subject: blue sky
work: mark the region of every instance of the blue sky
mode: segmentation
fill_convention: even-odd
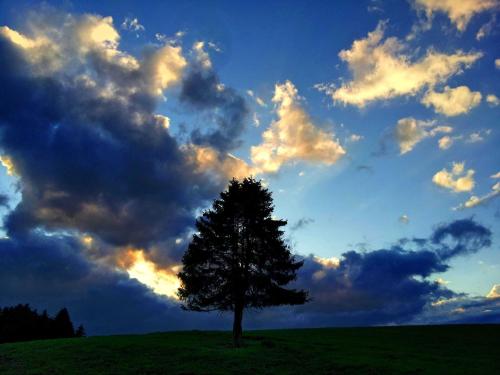
[[[28,153],[16,136],[1,144],[4,165],[13,164],[12,176],[5,167],[0,170],[0,191],[10,203],[2,208],[6,235],[14,238],[14,217],[31,225],[30,230],[92,238],[93,253],[84,252],[86,261],[118,269],[148,286],[167,282],[191,233],[193,215],[210,202],[230,176],[251,173],[264,180],[273,193],[277,216],[288,219],[288,234],[297,254],[340,259],[348,249],[363,253],[389,248],[401,238],[428,238],[440,224],[469,219],[491,230],[491,246],[448,260],[448,270],[423,277],[441,282],[449,290],[482,299],[500,282],[500,184],[500,131],[500,61],[498,17],[499,2],[493,0],[452,2],[428,0],[403,1],[315,2],[298,1],[216,2],[51,1],[43,3],[5,0],[0,3],[0,23],[3,37],[22,53],[35,79],[53,79],[65,87],[83,77],[101,90],[94,99],[105,107],[125,89],[142,90],[155,108],[146,107],[149,114],[168,117],[168,142],[175,142],[187,168],[202,170],[208,182],[181,173],[161,188],[171,194],[173,203],[165,204],[165,210],[178,210],[171,227],[156,227],[149,242],[138,236],[121,241],[119,231],[142,232],[133,220],[119,225],[89,214],[88,207],[121,217],[115,207],[129,207],[143,193],[106,204],[108,188],[98,171],[89,172],[95,179],[86,181],[99,200],[86,197],[67,174],[84,175],[89,167],[82,161],[75,162],[75,170],[53,161],[65,156],[37,142]],[[134,263],[125,255],[141,249],[153,272],[167,271],[167,280],[129,273]],[[141,62],[136,74],[157,74],[156,78],[146,77],[147,87],[130,78],[122,56]],[[80,213],[45,197],[62,191],[87,208]],[[59,109],[61,114],[49,122],[53,132],[66,127],[75,114],[68,109]],[[106,149],[98,142],[88,144],[89,163],[106,159]],[[96,45],[90,28],[102,24],[115,29]],[[157,221],[150,206],[133,207],[135,216]],[[129,168],[123,157],[112,154],[102,165]],[[163,59],[171,80],[159,85],[158,60]],[[0,120],[13,127],[19,116],[6,108]],[[29,163],[37,158],[46,158],[43,179]],[[77,121],[103,125],[109,119],[100,112],[90,119]],[[98,71],[88,49],[112,68]],[[142,99],[127,93],[127,111],[136,116],[132,106]],[[186,197],[192,183],[203,187]],[[137,191],[136,187],[123,182],[123,191]],[[147,151],[130,146],[130,152],[142,155]],[[174,163],[174,157],[161,156],[162,163]],[[213,92],[206,94],[202,88],[213,83]],[[212,157],[201,161],[201,149]],[[19,42],[14,31],[30,40]],[[44,43],[53,43],[44,55]],[[113,264],[111,253],[121,260]],[[224,138],[215,143],[214,133]],[[122,79],[112,72],[124,71]],[[72,149],[64,143],[59,151]],[[30,211],[30,220],[20,215]],[[170,186],[185,180],[187,185]]]

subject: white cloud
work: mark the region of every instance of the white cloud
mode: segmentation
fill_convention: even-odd
[[[491,178],[496,179],[500,179],[500,171],[498,172],[497,173],[490,176]]]
[[[469,192],[474,188],[475,184],[474,177],[475,171],[472,169],[465,171],[465,163],[460,163],[452,162],[452,169],[449,171],[445,168],[438,172],[433,176],[432,181],[438,186],[452,190],[454,192]]]
[[[254,99],[257,104],[262,107],[267,107],[267,106],[264,100],[256,95],[255,94],[252,90],[247,90],[247,94]]]
[[[452,128],[448,126],[435,126],[435,121],[422,121],[411,117],[399,119],[396,128],[396,136],[400,150],[400,154],[404,154],[412,150],[416,144],[426,138],[433,137],[440,133],[448,133],[452,132]]]
[[[411,55],[403,53],[408,47],[393,36],[384,40],[385,23],[381,22],[366,38],[354,41],[350,49],[340,51],[339,56],[348,66],[353,76],[352,80],[344,83],[338,88],[333,85],[319,84],[314,87],[329,95],[336,102],[363,107],[370,102],[378,100],[385,100],[401,96],[414,96],[426,87],[431,88],[436,85],[447,81],[451,76],[461,73],[463,69],[469,67],[483,55],[479,52],[473,53],[466,53],[459,50],[452,54],[440,53],[432,49],[428,49],[425,55],[419,59],[412,61]]]
[[[429,90],[423,97],[421,102],[427,107],[433,106],[435,111],[449,117],[467,113],[476,106],[480,104],[482,96],[480,92],[473,92],[466,86],[460,86],[452,89],[447,85],[442,93]]]
[[[192,144],[183,147],[190,158],[192,163],[198,172],[203,173],[208,172],[215,173],[215,177],[224,181],[233,178],[241,178],[249,176],[257,172],[243,160],[229,153],[225,154],[222,154],[212,147],[206,146],[200,146]]]
[[[16,46],[19,50],[32,65],[35,74],[44,75],[74,71],[79,69],[85,72],[86,63],[107,65],[106,69],[116,71],[115,77],[126,77],[129,93],[117,88],[124,86],[112,80],[99,80],[85,73],[78,76],[79,83],[101,89],[103,97],[116,96],[126,96],[132,92],[139,91],[145,89],[157,95],[162,95],[164,90],[178,83],[187,64],[187,60],[183,57],[181,47],[167,45],[149,52],[141,61],[119,49],[120,35],[114,26],[112,17],[104,17],[87,14],[77,17],[70,15],[64,15],[60,27],[54,26],[54,21],[49,22],[41,16],[29,23],[31,32],[29,37],[7,27],[0,27],[0,34]]]
[[[477,196],[472,196],[465,202],[454,208],[456,210],[462,210],[468,208],[477,207],[475,206],[481,205],[487,202],[496,197],[500,196],[500,182],[496,182],[492,187],[490,192],[484,195],[479,197]]]
[[[498,0],[414,0],[414,4],[417,10],[423,11],[429,20],[431,20],[436,12],[445,13],[450,20],[456,27],[461,32],[465,30],[471,18],[475,15],[488,10],[491,10],[498,7]]]
[[[122,29],[135,32],[137,36],[139,32],[144,31],[145,31],[145,27],[141,24],[140,24],[138,19],[136,18],[132,18],[126,17],[122,23],[121,26]]]
[[[439,139],[438,144],[440,149],[444,150],[449,149],[452,145],[454,141],[454,138],[449,136],[443,136],[443,137]]]
[[[465,140],[466,143],[475,143],[484,141],[484,137],[490,134],[492,132],[489,129],[485,131],[477,131],[470,134],[469,135]]]
[[[353,143],[361,141],[364,137],[360,135],[356,134],[351,134],[347,139],[348,141]]]
[[[486,297],[489,298],[500,298],[500,284],[495,284],[487,295]]]
[[[278,117],[262,135],[262,143],[251,148],[251,157],[255,166],[263,172],[272,173],[277,172],[283,164],[298,161],[317,162],[331,165],[338,161],[346,152],[332,133],[323,130],[314,124],[301,105],[301,99],[296,88],[289,80],[282,84],[276,84],[273,101],[276,105],[276,112]]]
[[[499,58],[495,60],[495,67],[498,69],[500,69],[500,58]]]
[[[446,135],[439,139],[438,144],[440,149],[444,150],[448,149],[457,141],[461,141],[468,144],[472,143],[476,143],[484,141],[486,136],[489,136],[491,133],[491,129],[485,129],[487,130],[482,129],[471,133],[467,136],[463,135],[451,136]]]
[[[497,96],[493,94],[488,94],[486,98],[487,103],[492,106],[498,106],[500,104],[500,100]]]
[[[493,15],[490,21],[482,25],[476,34],[476,40],[480,40],[487,36],[491,33],[495,26],[496,22],[496,14],[493,14]]]
[[[260,119],[257,112],[254,112],[253,115],[252,120],[253,118],[253,122],[256,127],[259,127],[260,125]]]

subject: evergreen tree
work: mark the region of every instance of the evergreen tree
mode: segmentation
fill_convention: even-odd
[[[177,292],[186,310],[205,311],[217,310],[234,312],[233,337],[235,346],[241,346],[243,308],[262,308],[267,306],[304,304],[307,300],[307,292],[301,290],[287,289],[283,287],[296,278],[296,272],[304,263],[295,259],[283,238],[284,233],[281,229],[287,221],[274,219],[272,215],[274,209],[271,193],[253,178],[246,178],[241,182],[235,179],[231,180],[227,190],[220,194],[220,199],[215,200],[211,209],[204,212],[196,223],[197,231],[183,257],[183,270],[178,274],[182,284]]]
[[[85,329],[84,329],[83,325],[80,325],[77,329],[75,333],[75,337],[85,337],[86,335]]]
[[[68,310],[64,308],[59,311],[54,320],[54,332],[56,335],[56,337],[63,338],[67,338],[75,336],[74,328],[70,318]]]

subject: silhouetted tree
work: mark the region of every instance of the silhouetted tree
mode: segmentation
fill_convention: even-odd
[[[11,307],[0,308],[0,343],[54,338],[62,338],[79,337],[85,335],[84,326],[80,326],[77,333],[75,333],[67,309],[62,309],[55,318],[51,318],[45,310],[40,315],[35,309],[31,309],[29,305],[24,305],[21,304]]]
[[[62,308],[57,314],[54,320],[54,331],[58,337],[74,337],[75,335],[74,328],[70,318],[68,310],[66,308]]]
[[[188,310],[201,311],[221,310],[234,312],[233,337],[235,346],[241,346],[243,308],[262,308],[268,306],[302,304],[307,301],[307,292],[301,290],[285,289],[284,286],[296,278],[296,272],[304,263],[295,259],[283,238],[284,233],[281,229],[287,221],[274,219],[272,215],[274,209],[271,193],[253,178],[246,178],[241,182],[235,179],[231,180],[227,190],[220,194],[220,198],[214,201],[211,209],[204,212],[196,223],[197,231],[183,257],[183,269],[178,275],[182,283],[177,294],[184,303],[183,308]]]
[[[75,336],[78,337],[85,337],[86,335],[85,329],[84,329],[83,325],[80,325],[77,329],[75,333]]]

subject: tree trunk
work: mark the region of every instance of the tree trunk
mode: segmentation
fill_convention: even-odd
[[[233,342],[235,347],[241,347],[242,343],[242,324],[243,310],[243,306],[239,305],[235,306],[234,314],[233,331]]]

